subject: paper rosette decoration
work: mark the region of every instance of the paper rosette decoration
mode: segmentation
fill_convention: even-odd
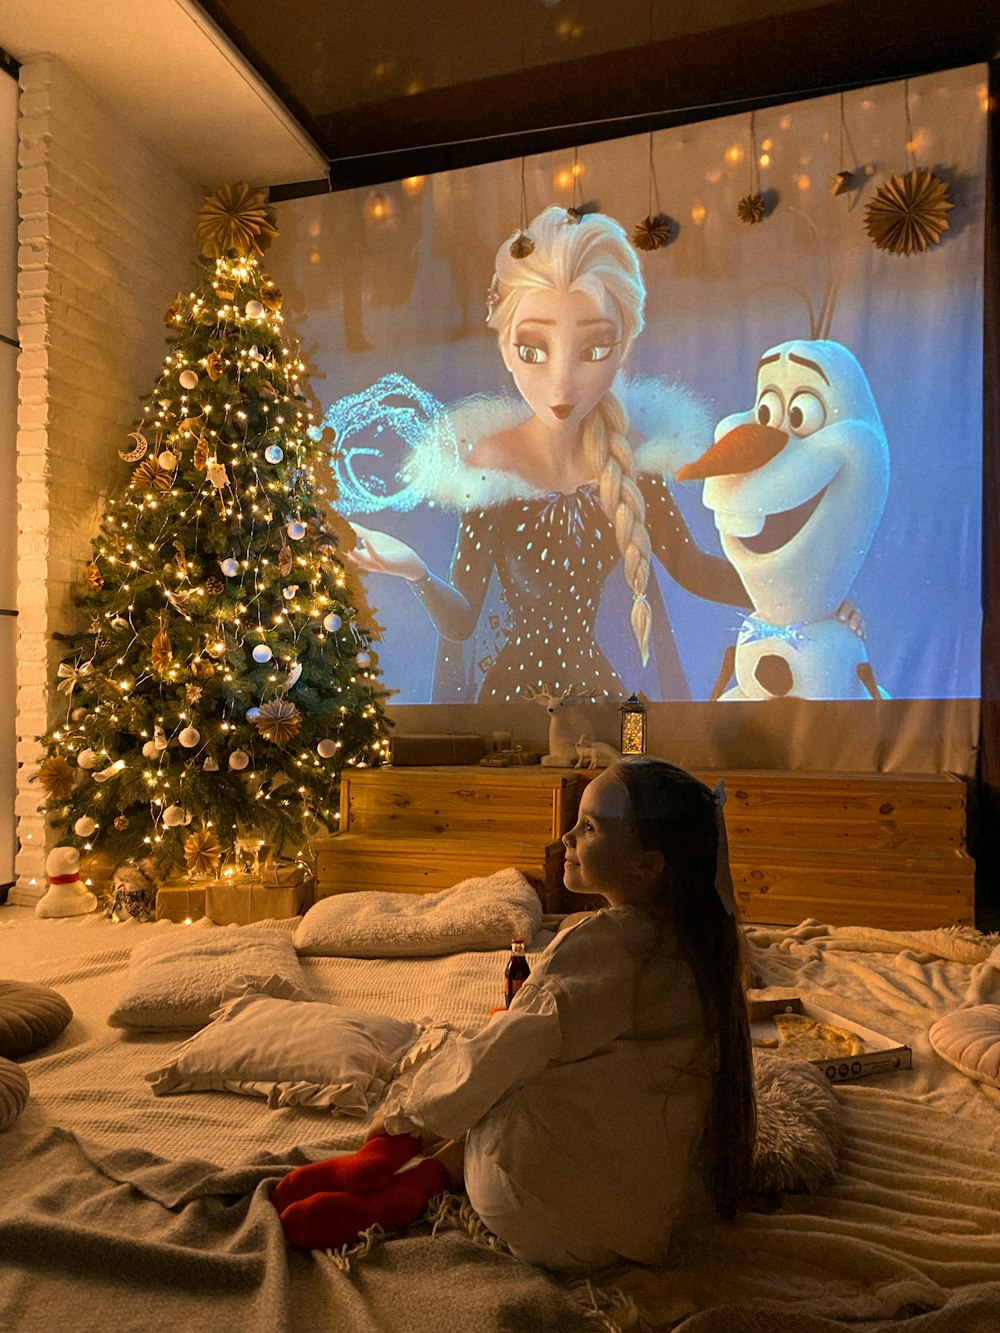
[[[191,834],[184,840],[184,857],[189,870],[195,875],[205,875],[211,873],[218,863],[222,850],[221,846],[213,834],[205,829]]]
[[[749,225],[754,225],[762,221],[765,211],[765,200],[759,193],[753,193],[739,200],[737,207],[737,212],[739,220]]]
[[[283,295],[277,285],[270,281],[263,284],[260,290],[260,300],[270,311],[277,311],[281,307],[283,300]]]
[[[174,475],[172,471],[160,467],[156,460],[148,458],[137,466],[133,472],[130,484],[133,489],[140,489],[167,490],[171,487]]]
[[[210,258],[219,258],[231,250],[240,256],[254,255],[260,257],[278,233],[273,212],[268,205],[265,191],[253,190],[245,181],[222,187],[206,200],[199,212],[196,225],[196,235],[201,245],[203,254]]]
[[[631,239],[636,248],[645,251],[653,251],[664,246],[670,241],[671,227],[669,219],[662,214],[648,216],[634,227]]]
[[[62,755],[54,755],[45,759],[41,764],[38,771],[38,780],[51,798],[59,800],[69,795],[73,788],[75,777],[74,769]]]
[[[224,359],[217,352],[211,352],[206,358],[204,363],[206,372],[211,380],[214,382],[218,380],[223,372],[225,365]]]
[[[84,567],[84,579],[87,586],[91,591],[99,591],[104,585],[104,581],[101,575],[99,568],[94,562]]]
[[[938,244],[949,225],[947,214],[953,207],[946,184],[927,169],[914,169],[904,175],[893,177],[878,190],[866,207],[865,228],[878,249],[905,255],[925,251],[929,246]]]
[[[260,735],[271,743],[280,745],[291,739],[299,731],[301,724],[301,715],[295,705],[284,699],[275,699],[261,706],[259,714],[253,721]]]

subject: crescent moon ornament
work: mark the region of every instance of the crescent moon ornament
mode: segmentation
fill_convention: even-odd
[[[148,442],[139,429],[128,435],[128,438],[135,441],[135,448],[125,451],[118,450],[119,457],[124,461],[133,462],[142,459],[148,450]]]

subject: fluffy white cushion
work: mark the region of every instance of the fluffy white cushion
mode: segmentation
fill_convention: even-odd
[[[208,1025],[177,1048],[168,1064],[145,1075],[155,1095],[215,1089],[267,1098],[269,1107],[302,1106],[330,1109],[335,1114],[364,1115],[382,1095],[389,1074],[428,1052],[443,1039],[443,1030],[436,1030],[421,1041],[422,1026],[375,1013],[344,1008],[329,1003],[287,1000],[248,992],[226,1002]]]
[[[238,978],[250,978],[269,993],[289,998],[313,999],[289,934],[285,931],[233,926],[195,932],[184,927],[169,926],[164,933],[134,947],[124,990],[108,1019],[109,1025],[120,1028],[193,1029],[206,1025],[223,1000],[229,986]]]
[[[424,895],[365,890],[322,898],[306,914],[293,935],[296,950],[303,955],[368,957],[425,956],[464,951],[506,948],[515,936],[530,942],[541,925],[542,908],[537,894],[521,871],[508,867],[489,876],[469,878],[445,890]]]
[[[814,1192],[830,1183],[835,1175],[842,1136],[839,1105],[821,1069],[809,1062],[756,1049],[753,1054],[757,1116],[757,1128],[752,1171],[752,1189],[757,1193]]]
[[[944,1059],[969,1077],[1000,1087],[1000,1004],[983,1004],[944,1015],[931,1026],[928,1035],[933,1049]]]

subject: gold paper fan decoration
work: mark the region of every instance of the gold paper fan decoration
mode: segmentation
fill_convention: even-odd
[[[225,361],[217,352],[211,352],[205,360],[205,369],[210,379],[214,382],[218,380],[222,374],[225,366]]]
[[[165,324],[170,324],[174,323],[183,310],[184,302],[184,295],[179,293],[178,295],[164,313],[163,319]]]
[[[534,242],[527,233],[523,231],[519,231],[511,243],[509,248],[509,252],[512,257],[516,259],[522,259],[528,257],[534,252],[535,246]]]
[[[739,200],[737,207],[738,219],[748,225],[756,225],[762,221],[765,211],[765,200],[759,193],[752,193]]]
[[[293,558],[291,550],[287,544],[283,544],[279,550],[278,561],[278,566],[280,574],[284,577],[291,573],[293,566]]]
[[[268,205],[266,192],[251,189],[245,181],[222,187],[206,200],[199,212],[196,225],[196,235],[201,244],[203,254],[212,258],[223,256],[228,251],[234,251],[241,256],[252,255],[261,256],[278,233],[273,212]]]
[[[653,251],[666,245],[670,241],[671,228],[669,219],[664,214],[651,215],[635,225],[632,234],[632,243],[639,249],[643,251]]]
[[[165,491],[171,487],[173,480],[173,471],[162,468],[155,459],[147,459],[136,467],[133,472],[130,484],[133,489],[149,489]]]
[[[205,875],[211,872],[218,863],[222,849],[214,834],[206,830],[191,833],[185,840],[183,845],[185,862],[192,873],[198,875]]]
[[[84,567],[84,579],[87,587],[92,591],[100,591],[104,585],[104,580],[96,563],[91,563]]]
[[[295,705],[284,699],[276,699],[261,706],[259,714],[254,720],[258,732],[265,739],[274,744],[283,744],[297,734],[301,725],[301,715]]]
[[[128,829],[129,825],[128,817],[124,815],[119,815],[114,819],[113,824],[116,831],[122,832]]]
[[[265,282],[260,289],[260,299],[267,309],[273,311],[277,311],[281,307],[283,300],[283,294],[274,282]]]
[[[910,255],[915,252],[924,252],[930,246],[938,244],[949,225],[947,214],[953,207],[946,183],[926,169],[915,168],[901,176],[894,177],[880,187],[866,208],[865,228],[876,247],[894,254]]]
[[[209,456],[209,447],[207,442],[203,437],[198,439],[193,454],[193,464],[196,469],[202,470],[207,468]]]
[[[153,638],[151,648],[151,662],[154,670],[162,674],[168,671],[172,661],[172,644],[166,631],[160,630]]]
[[[42,761],[38,771],[38,780],[52,799],[59,800],[65,798],[73,789],[75,778],[74,769],[62,755],[53,755]]]

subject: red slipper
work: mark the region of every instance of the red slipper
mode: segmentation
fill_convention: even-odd
[[[313,1163],[294,1169],[277,1182],[271,1194],[271,1201],[280,1214],[291,1205],[319,1193],[344,1192],[351,1194],[373,1193],[388,1184],[397,1170],[420,1151],[418,1140],[408,1134],[398,1135],[377,1135],[368,1140],[358,1151]]]
[[[428,1157],[413,1167],[394,1176],[389,1184],[375,1193],[356,1194],[343,1191],[320,1192],[290,1205],[281,1214],[281,1224],[288,1244],[313,1249],[336,1249],[349,1244],[375,1223],[387,1231],[397,1231],[415,1221],[431,1198],[449,1188],[451,1177],[441,1161]]]

